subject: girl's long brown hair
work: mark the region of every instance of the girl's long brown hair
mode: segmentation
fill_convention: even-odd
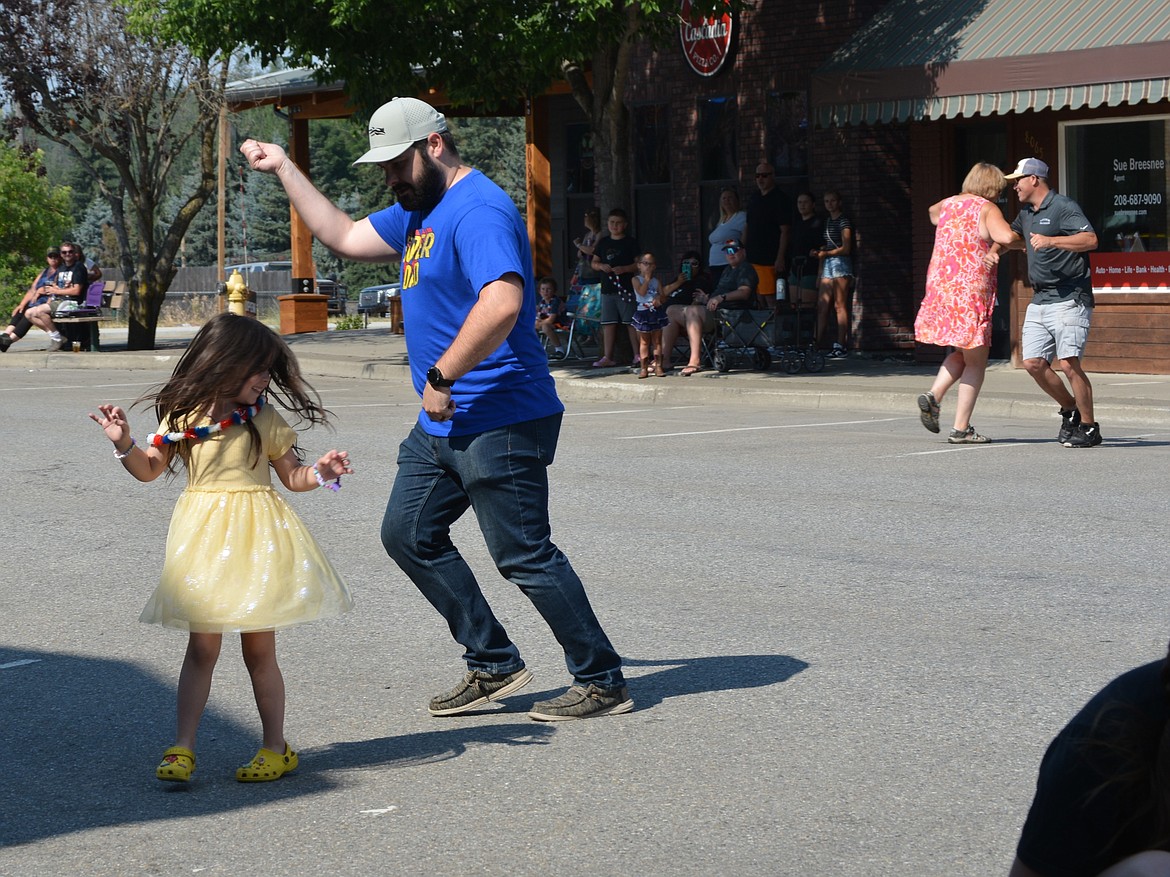
[[[219,401],[236,393],[248,377],[266,370],[272,375],[266,396],[298,416],[300,423],[327,424],[330,412],[322,406],[318,394],[302,377],[294,354],[282,338],[256,319],[223,312],[209,320],[199,331],[177,364],[169,380],[158,389],[144,395],[136,403],[151,402],[159,422],[169,421],[172,429],[179,430],[195,424],[207,415]],[[173,472],[174,455],[178,455],[186,465],[190,458],[190,442],[164,446],[172,451],[167,467]],[[261,452],[260,435],[254,424],[249,420],[245,425],[250,435],[254,460],[258,460]]]

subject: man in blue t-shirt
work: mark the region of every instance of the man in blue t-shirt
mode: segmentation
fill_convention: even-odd
[[[531,599],[562,645],[574,684],[560,697],[534,704],[528,716],[542,722],[620,714],[633,709],[617,654],[595,616],[580,580],[549,534],[547,467],[553,459],[563,413],[543,351],[533,328],[536,313],[532,258],[525,223],[509,197],[484,175],[462,163],[443,115],[421,100],[398,97],[376,110],[368,127],[370,149],[354,163],[377,164],[398,202],[356,222],[321,194],[278,145],[246,140],[240,150],[254,169],[276,174],[311,233],[338,256],[365,261],[401,261],[403,320],[413,383],[423,402],[416,426],[400,445],[397,474],[380,532],[386,550],[445,619],[455,639],[465,647],[466,675],[453,690],[430,700],[431,715],[458,715],[514,693],[533,679],[517,648],[491,610],[471,570],[450,539],[450,526],[472,507],[497,568]]]

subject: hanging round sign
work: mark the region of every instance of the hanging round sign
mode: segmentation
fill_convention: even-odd
[[[720,14],[709,16],[698,15],[693,11],[691,0],[682,0],[679,16],[680,20],[679,33],[683,54],[692,70],[700,76],[708,77],[716,74],[724,65],[730,55],[733,31],[733,18],[729,7]]]

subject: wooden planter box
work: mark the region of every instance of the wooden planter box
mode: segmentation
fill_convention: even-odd
[[[284,335],[328,331],[328,316],[327,312],[328,296],[319,294],[291,294],[278,297],[280,316],[280,333]]]

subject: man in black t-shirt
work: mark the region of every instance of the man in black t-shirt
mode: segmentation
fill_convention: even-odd
[[[747,209],[746,241],[747,247],[747,260],[755,269],[758,279],[757,293],[762,307],[771,307],[774,302],[776,278],[786,278],[790,232],[793,221],[793,211],[791,199],[775,185],[775,172],[770,164],[763,162],[756,169],[755,175],[758,191],[753,196]]]

